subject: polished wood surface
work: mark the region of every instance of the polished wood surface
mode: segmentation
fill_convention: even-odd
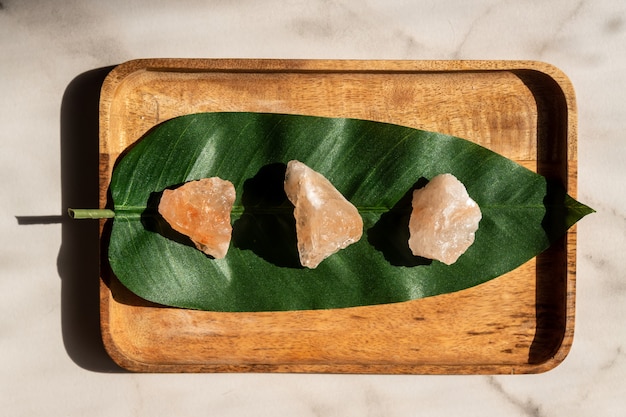
[[[331,310],[259,313],[225,313],[196,311],[164,307],[141,300],[123,287],[110,272],[103,255],[100,298],[102,334],[107,351],[120,366],[139,372],[327,372],[344,373],[491,374],[536,373],[552,369],[566,357],[574,337],[576,227],[547,251],[508,274],[466,291],[397,304]],[[571,195],[576,197],[576,112],[573,88],[565,75],[546,63],[523,61],[373,61],[156,59],[131,61],[114,68],[103,85],[100,110],[100,205],[105,208],[111,172],[118,156],[156,124],[179,115],[208,111],[243,111],[288,113],[376,120],[455,135],[479,143],[543,175],[562,181]],[[105,253],[108,223],[102,221],[101,245]]]

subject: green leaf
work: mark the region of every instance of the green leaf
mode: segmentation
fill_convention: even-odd
[[[156,127],[123,156],[114,170],[110,187],[115,212],[109,246],[109,261],[114,273],[123,284],[139,296],[164,305],[219,311],[266,311],[337,308],[398,302],[462,290],[482,283],[506,273],[540,253],[591,210],[566,195],[562,187],[547,184],[546,179],[501,156],[463,139],[385,123],[348,119],[253,113],[202,113],[175,118]],[[287,161],[297,159],[326,176],[359,210],[364,220],[364,236],[359,242],[329,257],[312,271],[299,266],[292,206],[285,197],[282,184]],[[412,256],[407,246],[411,191],[440,173],[451,173],[465,184],[470,196],[480,205],[483,215],[474,245],[452,266]],[[162,191],[188,181],[217,175],[232,182],[238,192],[233,211],[233,242],[225,259],[214,260],[195,249],[189,240],[170,229],[156,211]]]

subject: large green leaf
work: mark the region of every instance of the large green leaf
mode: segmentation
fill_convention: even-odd
[[[147,300],[171,306],[220,311],[266,311],[335,308],[398,302],[462,290],[484,282],[510,271],[541,252],[591,209],[568,197],[561,187],[547,184],[545,178],[489,150],[459,138],[385,123],[348,119],[252,113],[202,113],[175,118],[156,127],[123,156],[114,170],[110,187],[115,213],[110,239],[109,260],[114,273],[127,288]],[[299,267],[292,207],[282,190],[286,162],[297,159],[326,176],[360,211],[364,220],[364,236],[359,242],[329,257],[313,270]],[[465,184],[471,197],[480,205],[483,215],[474,245],[452,266],[412,256],[407,246],[411,191],[440,173],[452,173]],[[155,210],[163,190],[191,180],[214,176],[232,181],[238,194],[233,213],[233,239],[226,259],[214,260],[195,249],[186,238],[171,230]]]

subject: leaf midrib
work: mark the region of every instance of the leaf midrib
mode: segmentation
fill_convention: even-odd
[[[156,215],[156,210],[149,209],[144,206],[120,206],[115,208],[115,217],[118,218],[130,219]],[[254,207],[246,207],[242,205],[238,205],[232,207],[231,216],[238,217],[245,212],[249,213],[264,214],[287,214],[293,212],[293,208],[289,207],[262,208]],[[564,207],[560,205],[531,204],[514,206],[502,204],[492,204],[490,205],[481,205],[481,211],[496,210],[545,210],[551,207]],[[381,206],[357,206],[358,213],[367,213],[382,214],[390,212],[397,213],[409,213],[412,209],[409,207],[400,209]]]

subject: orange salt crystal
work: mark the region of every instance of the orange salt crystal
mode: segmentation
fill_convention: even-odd
[[[476,230],[482,217],[480,209],[474,200],[470,198],[464,186],[457,178],[450,174],[443,174],[435,177],[424,187],[413,192],[412,211],[409,222],[409,247],[414,255],[437,260],[449,265],[454,263],[474,242]]]
[[[230,215],[235,198],[235,188],[231,182],[215,177],[188,182],[174,190],[164,190],[157,210],[173,229],[189,237],[199,250],[217,259],[225,257],[229,247],[232,233]]]
[[[295,205],[294,215],[296,222],[297,245],[301,264],[308,268],[316,268],[325,258],[358,241],[362,237],[363,221],[355,206],[350,203],[323,175],[315,171],[299,161],[293,160],[288,163],[285,178],[284,187],[287,197]]]

